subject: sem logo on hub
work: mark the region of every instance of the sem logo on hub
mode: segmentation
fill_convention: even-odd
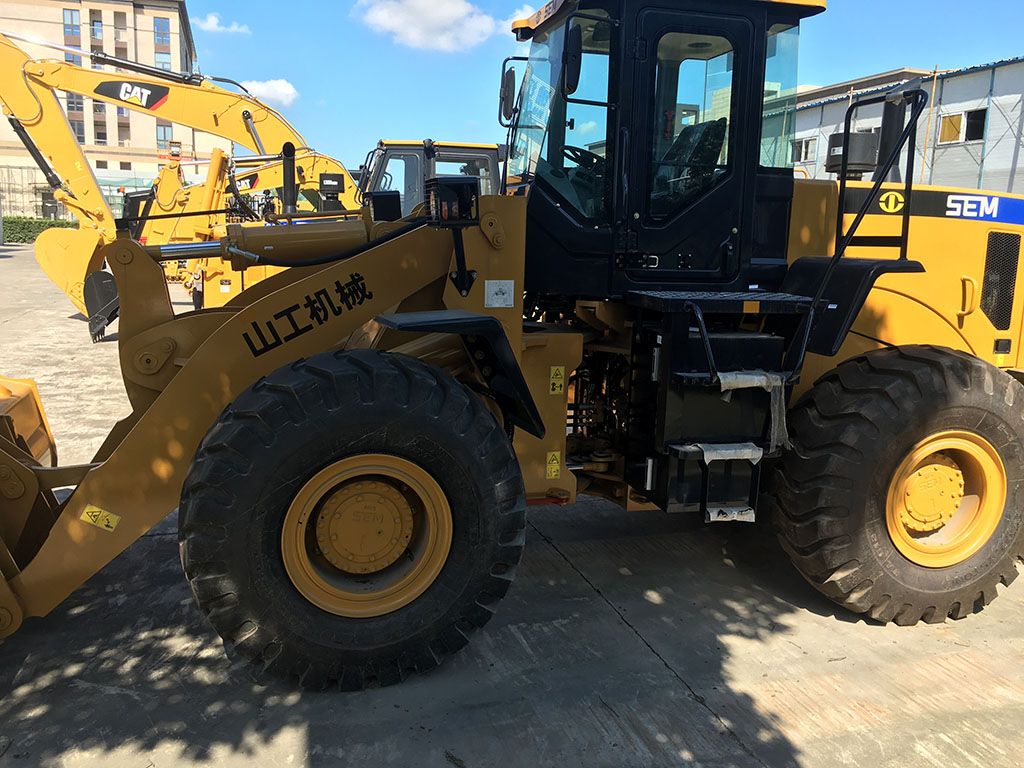
[[[156,110],[165,102],[169,94],[169,88],[155,84],[126,81],[108,81],[100,84],[94,92],[98,95],[136,105],[149,110]]]
[[[950,195],[947,199],[947,217],[978,219],[997,219],[999,215],[999,209],[1000,199],[996,197],[969,195]]]

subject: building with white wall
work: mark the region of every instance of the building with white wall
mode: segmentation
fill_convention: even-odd
[[[848,105],[858,96],[883,92],[898,84],[919,78],[932,99],[919,124],[917,139],[916,181],[935,185],[987,189],[1024,195],[1024,57],[957,70],[941,72],[904,69],[825,87],[802,90],[798,98],[797,135],[792,147],[792,156],[797,168],[814,178],[835,178],[824,170],[829,136],[842,131]],[[881,124],[882,106],[876,105],[859,111],[854,127],[858,131],[877,131]]]
[[[191,72],[195,68],[196,52],[185,0],[0,0],[0,30],[69,48],[96,51],[177,72]],[[76,95],[59,94],[69,122],[115,213],[120,209],[121,189],[147,188],[169,156],[171,144],[180,145],[185,173],[200,179],[206,171],[198,165],[187,166],[189,159],[199,164],[209,159],[211,148],[225,144],[223,140],[143,114]],[[4,214],[39,216],[52,210],[52,194],[44,178],[6,120],[0,121],[0,202]],[[18,40],[17,44],[32,58],[62,60],[88,67],[111,69],[92,64],[88,57]]]

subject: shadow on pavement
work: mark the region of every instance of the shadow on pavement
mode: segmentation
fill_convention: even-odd
[[[705,529],[686,517],[629,513],[588,498],[572,508],[536,510],[531,516],[530,539],[517,581],[495,618],[462,652],[435,671],[395,687],[355,694],[308,694],[282,684],[257,685],[244,665],[232,663],[196,608],[179,569],[173,517],[139,542],[45,619],[33,620],[0,648],[0,765],[26,766],[187,764],[332,766],[366,761],[395,766],[669,766],[673,765],[776,766],[799,765],[796,749],[752,699],[729,683],[730,642],[788,632],[792,593],[809,602],[816,598],[789,570],[759,527]]]

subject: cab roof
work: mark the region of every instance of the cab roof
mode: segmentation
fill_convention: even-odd
[[[432,141],[433,146],[438,147],[452,149],[475,150],[498,150],[498,144],[489,144],[458,142],[438,141]],[[422,149],[426,143],[422,140],[391,140],[383,139],[378,142],[378,146],[383,147],[397,147]]]
[[[520,42],[530,39],[545,22],[557,14],[566,4],[569,0],[551,0],[538,11],[526,18],[513,21],[511,25],[512,32]],[[782,6],[793,6],[803,9],[802,16],[810,16],[826,11],[827,0],[746,0],[747,2],[760,3],[769,3]]]

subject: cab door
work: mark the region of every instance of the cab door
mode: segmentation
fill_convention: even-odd
[[[725,283],[739,274],[742,248],[752,209],[752,188],[760,113],[760,93],[754,108],[752,95],[755,49],[754,23],[744,17],[654,9],[640,13],[635,46],[632,142],[644,150],[633,153],[627,215],[626,251],[617,260],[625,290],[635,283]]]

